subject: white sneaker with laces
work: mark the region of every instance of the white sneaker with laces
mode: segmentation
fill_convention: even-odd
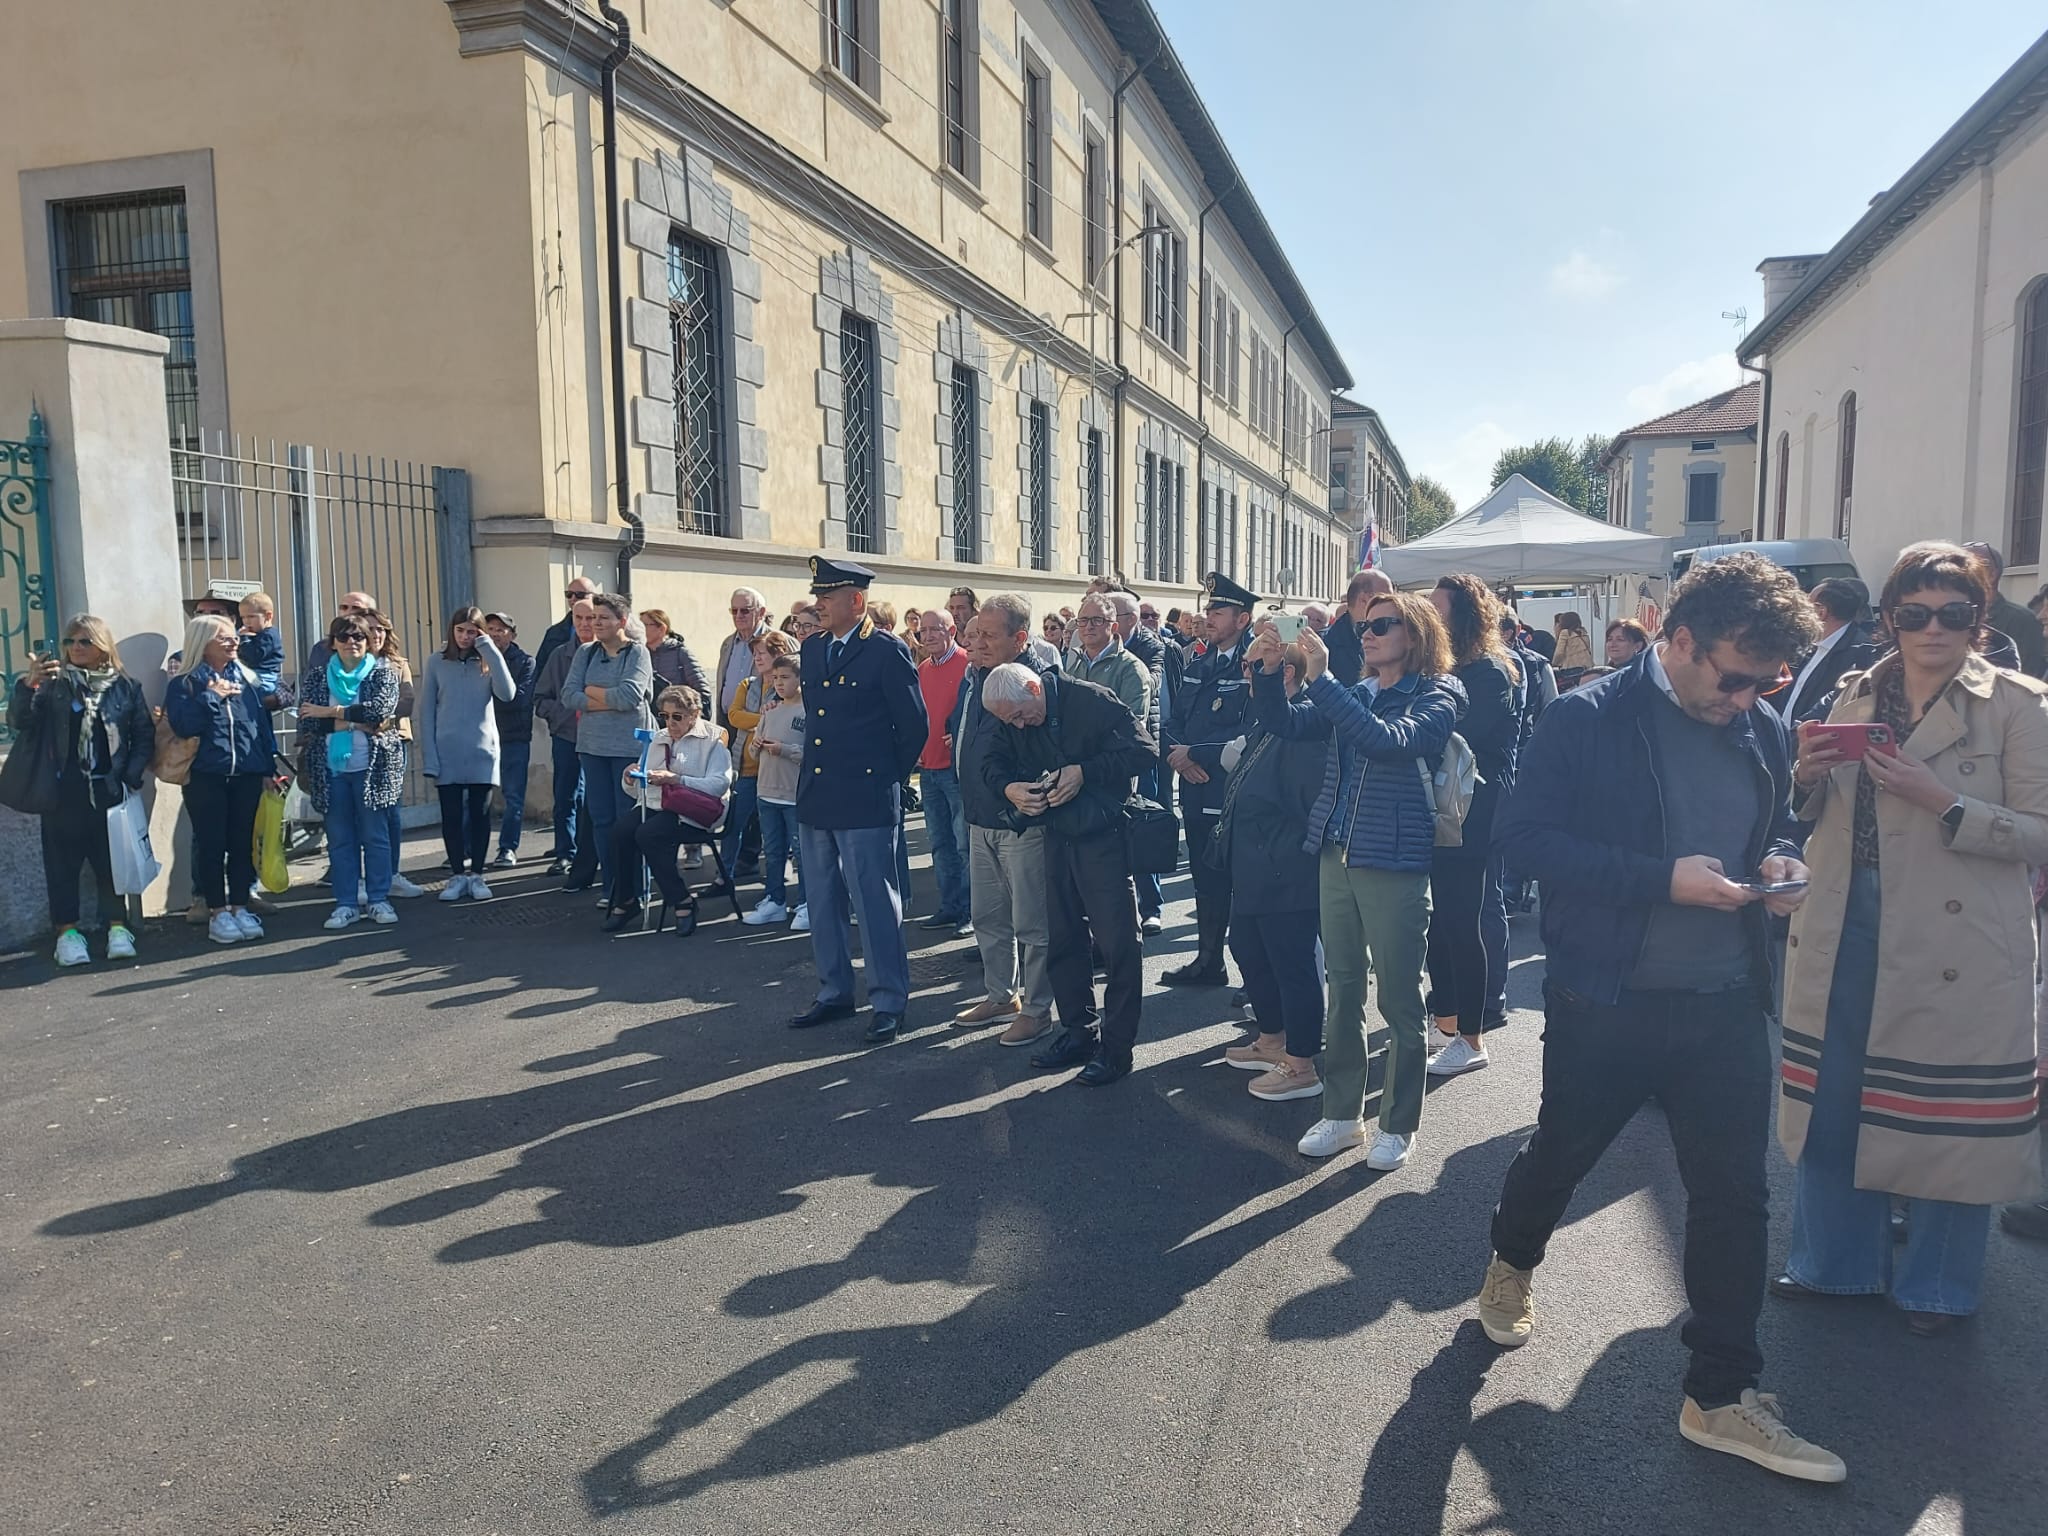
[[[407,899],[418,898],[424,896],[424,890],[395,870],[390,881],[389,894],[393,897]]]
[[[1328,1157],[1340,1152],[1363,1144],[1365,1137],[1363,1120],[1345,1120],[1323,1119],[1314,1124],[1298,1143],[1298,1151],[1303,1155],[1311,1157]]]
[[[1390,1171],[1398,1169],[1407,1161],[1416,1139],[1414,1133],[1406,1136],[1387,1131],[1380,1131],[1367,1155],[1366,1162],[1368,1167],[1377,1171]]]
[[[265,931],[259,919],[246,908],[230,909],[244,939],[257,940],[265,937]]]
[[[450,877],[439,895],[439,899],[446,904],[462,900],[470,891],[470,877],[465,874],[455,874]]]
[[[1491,1063],[1483,1045],[1475,1046],[1465,1037],[1461,1035],[1429,1059],[1426,1070],[1429,1076],[1444,1077],[1460,1075],[1485,1068]]]
[[[231,944],[243,942],[245,934],[232,913],[224,908],[218,912],[213,913],[208,923],[208,937],[216,943]]]
[[[484,877],[479,874],[474,874],[468,877],[468,893],[471,899],[482,901],[492,899],[492,893]]]
[[[379,925],[392,925],[398,922],[398,915],[390,903],[386,901],[371,904],[368,909],[368,915],[373,922]]]
[[[750,926],[764,926],[781,922],[788,918],[790,912],[783,904],[765,896],[756,906],[743,917],[743,922]]]
[[[108,934],[107,957],[111,959],[132,959],[136,957],[135,934],[125,926],[117,923],[109,927]]]
[[[1679,1426],[1682,1437],[1705,1448],[1737,1456],[1784,1476],[1824,1483],[1840,1483],[1846,1479],[1847,1467],[1839,1456],[1798,1436],[1786,1423],[1778,1397],[1746,1388],[1737,1403],[1705,1411],[1689,1396],[1683,1401]]]
[[[798,905],[793,914],[790,925],[790,930],[794,932],[810,932],[810,922],[807,903]]]
[[[56,942],[54,953],[55,963],[61,967],[71,967],[86,964],[91,960],[88,945],[83,934],[77,928],[66,928]]]
[[[357,907],[342,905],[336,907],[330,916],[323,924],[324,929],[336,931],[344,930],[354,925],[360,919],[360,913]]]

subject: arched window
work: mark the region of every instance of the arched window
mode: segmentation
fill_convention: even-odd
[[[2020,353],[2011,524],[2008,542],[2009,557],[2013,564],[2034,564],[2039,560],[2044,506],[2044,490],[2048,490],[2048,276],[2033,281],[2022,302],[2019,327]]]
[[[1781,540],[1787,536],[1787,517],[1789,466],[1789,432],[1781,431],[1777,442],[1774,475],[1774,537]]]
[[[1839,415],[1839,462],[1835,524],[1835,537],[1846,542],[1850,536],[1852,516],[1853,482],[1857,419],[1857,396],[1852,390],[1843,397]]]

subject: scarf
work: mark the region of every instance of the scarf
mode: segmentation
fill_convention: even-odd
[[[338,654],[329,654],[326,673],[331,703],[345,708],[355,703],[363,683],[375,668],[378,658],[367,653],[352,672],[344,667]],[[330,772],[338,774],[346,770],[352,755],[353,743],[349,735],[337,722],[327,741],[327,761]]]
[[[110,718],[102,721],[100,714],[105,694],[121,673],[109,663],[98,668],[88,669],[66,664],[60,673],[81,706],[79,755],[90,776],[106,772],[108,764],[96,761],[95,726],[103,726],[107,735],[110,759],[119,757],[121,750],[121,735],[118,722]]]

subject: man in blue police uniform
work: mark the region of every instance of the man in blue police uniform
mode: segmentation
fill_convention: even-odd
[[[901,788],[927,741],[927,719],[914,664],[905,643],[877,627],[867,613],[867,590],[874,573],[856,564],[814,556],[810,562],[820,627],[801,647],[801,685],[810,738],[806,743],[796,805],[811,936],[821,986],[813,1006],[789,1022],[792,1028],[811,1028],[855,1013],[849,908],[858,915],[873,1020],[863,1039],[880,1044],[896,1037],[907,1003],[909,980],[896,856]]]
[[[1197,909],[1198,949],[1192,962],[1163,974],[1168,985],[1219,986],[1227,984],[1224,951],[1230,908],[1229,870],[1212,868],[1204,855],[1223,812],[1227,775],[1221,760],[1224,746],[1247,731],[1251,717],[1251,696],[1242,674],[1253,610],[1261,599],[1220,572],[1210,572],[1205,582],[1207,653],[1188,662],[1186,673],[1161,720],[1168,765],[1177,777]]]

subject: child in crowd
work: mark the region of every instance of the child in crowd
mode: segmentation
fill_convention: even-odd
[[[768,673],[772,694],[763,707],[754,734],[759,750],[757,792],[763,842],[764,898],[743,920],[750,925],[765,926],[789,916],[784,860],[795,858],[797,883],[792,931],[809,931],[807,907],[803,904],[801,859],[799,850],[795,802],[800,780],[805,724],[801,695],[799,660],[795,655],[775,656]]]
[[[258,693],[267,704],[278,693],[284,662],[282,641],[276,626],[274,600],[266,593],[259,590],[245,595],[239,602],[240,629],[237,650],[238,660],[255,676]]]

